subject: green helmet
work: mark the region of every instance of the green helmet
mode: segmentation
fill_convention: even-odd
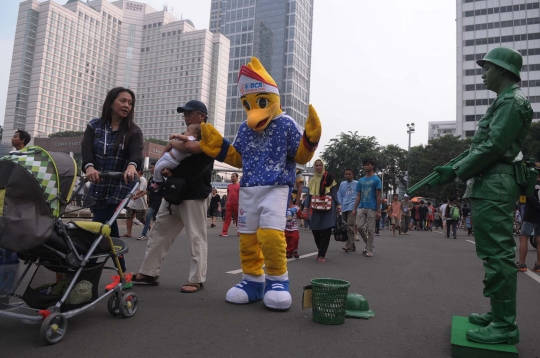
[[[516,50],[504,47],[498,47],[492,49],[486,54],[482,60],[476,61],[479,66],[484,67],[485,62],[490,62],[511,72],[517,76],[521,80],[520,76],[520,72],[523,62],[521,54]]]
[[[369,305],[366,299],[362,295],[355,293],[350,293],[347,295],[346,308],[346,317],[361,318],[367,319],[375,317],[375,313],[369,309]]]

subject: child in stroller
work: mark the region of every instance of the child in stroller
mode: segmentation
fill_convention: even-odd
[[[105,224],[97,222],[76,222],[64,223],[61,218],[70,200],[76,196],[72,194],[75,183],[76,164],[68,154],[48,152],[38,147],[27,147],[0,159],[0,186],[4,200],[0,220],[0,248],[14,252],[24,261],[24,271],[13,286],[13,279],[0,289],[0,316],[41,323],[40,336],[49,344],[58,343],[64,336],[67,329],[67,319],[86,311],[103,299],[108,298],[108,310],[112,315],[133,316],[138,309],[138,297],[133,293],[126,293],[126,280],[117,257],[128,251],[127,243],[119,238],[110,238],[110,226],[138,188],[138,183],[121,203],[110,221]],[[122,279],[109,291],[100,296],[98,292],[99,279],[104,268],[115,270]],[[123,173],[102,173],[101,176],[122,177]],[[24,282],[28,284],[22,295],[17,290]],[[109,258],[113,259],[115,267],[104,267]],[[51,277],[47,283],[39,282],[42,275]],[[9,264],[18,266],[16,260],[11,260]],[[4,269],[0,265],[0,278]]]

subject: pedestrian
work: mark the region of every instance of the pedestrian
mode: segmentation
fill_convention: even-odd
[[[381,212],[380,224],[379,229],[383,231],[386,224],[386,219],[388,214],[389,208],[390,207],[387,202],[387,200],[386,198],[382,200],[381,207],[380,206]]]
[[[367,257],[373,257],[373,247],[376,218],[380,218],[381,214],[380,208],[381,202],[381,191],[382,187],[380,178],[374,174],[375,164],[375,160],[367,158],[363,160],[363,167],[365,175],[358,181],[356,190],[357,194],[352,214],[356,217],[356,221],[359,233],[365,243],[365,247],[362,253]]]
[[[434,225],[436,229],[441,228],[442,228],[442,217],[440,211],[440,209],[436,206],[434,206],[434,212],[435,210],[434,217]]]
[[[314,168],[315,172],[308,184],[309,190],[306,200],[307,207],[304,210],[304,215],[307,215],[307,208],[313,208],[310,220],[311,229],[318,249],[317,260],[322,263],[326,262],[325,258],[330,241],[332,229],[335,225],[337,215],[340,211],[341,207],[337,198],[337,184],[334,179],[334,175],[324,170],[324,163],[318,158],[314,163]]]
[[[404,198],[401,202],[402,220],[402,228],[401,232],[406,235],[409,235],[409,228],[411,220],[411,215],[413,207],[413,205],[409,198],[407,194],[404,194]]]
[[[11,140],[11,143],[17,152],[21,150],[30,142],[31,138],[31,137],[29,133],[23,130],[18,129],[14,134]]]
[[[300,208],[303,213],[305,201],[306,197],[306,195],[305,193],[301,195]],[[300,220],[300,227],[303,227],[305,223],[305,219],[303,215],[302,216]]]
[[[426,230],[432,231],[432,228],[434,220],[434,208],[430,202],[427,203],[427,208],[428,212],[427,213],[427,217]]]
[[[392,232],[393,232],[392,236],[395,237],[395,232],[397,227],[399,235],[401,235],[401,223],[402,211],[401,207],[402,207],[401,203],[399,202],[399,198],[398,194],[393,194],[392,199],[392,201],[390,207],[390,217],[392,228]]]
[[[445,215],[446,219],[446,238],[450,238],[450,228],[452,228],[452,237],[457,240],[457,229],[458,223],[460,219],[461,214],[461,210],[457,199],[451,198],[448,206],[447,204]]]
[[[221,208],[226,208],[227,200],[227,194],[224,194],[221,199]],[[222,210],[221,212],[221,216],[223,223],[225,220],[226,210]]]
[[[505,343],[516,344],[520,341],[516,320],[517,269],[514,262],[516,244],[512,234],[513,208],[521,192],[528,185],[527,181],[518,183],[516,177],[526,178],[525,164],[515,162],[521,155],[522,147],[528,135],[534,113],[529,102],[519,88],[520,72],[523,62],[522,56],[518,51],[503,47],[493,47],[477,64],[485,69],[482,78],[487,89],[496,93],[496,97],[481,120],[477,123],[478,129],[473,137],[470,149],[466,157],[452,167],[446,166],[434,168],[440,175],[439,186],[451,183],[458,177],[467,184],[464,198],[471,201],[471,214],[474,220],[475,239],[477,256],[483,261],[485,273],[484,280],[484,296],[490,298],[491,310],[484,314],[471,314],[468,321],[485,327],[468,331],[466,335],[467,339],[480,343],[491,344]]]
[[[519,250],[519,260],[516,264],[520,272],[527,272],[526,259],[528,248],[528,243],[530,235],[535,235],[537,244],[540,242],[540,175],[538,175],[534,191],[532,195],[526,197],[526,201],[522,226],[521,226]],[[540,249],[537,249],[537,258],[533,267],[531,270],[535,272],[540,272]]]
[[[428,209],[426,205],[425,204],[424,200],[421,200],[418,209],[419,225],[418,223],[419,230],[427,230],[427,219]]]
[[[149,170],[152,176],[150,178],[148,182],[147,191],[147,210],[145,218],[145,223],[141,234],[138,238],[138,240],[147,240],[147,234],[151,226],[151,221],[156,219],[156,215],[158,211],[162,201],[162,196],[163,186],[159,186],[158,190],[154,189],[149,189],[154,181],[155,163],[150,163]],[[163,177],[167,177],[170,173],[170,169],[165,169],[161,171]]]
[[[356,196],[356,188],[358,181],[354,180],[354,174],[353,170],[349,168],[344,170],[345,181],[341,182],[337,194],[338,200],[341,204],[341,209],[343,218],[347,225],[347,231],[348,239],[344,247],[342,248],[345,252],[356,251],[355,240],[355,227],[356,217],[352,213]]]
[[[162,264],[176,238],[186,227],[186,234],[191,252],[191,257],[188,282],[182,286],[181,292],[186,293],[198,292],[204,288],[203,284],[206,280],[207,264],[207,239],[206,210],[208,206],[209,196],[212,190],[211,179],[214,160],[202,152],[198,141],[183,142],[179,141],[173,141],[172,146],[184,153],[192,153],[190,157],[184,159],[172,172],[172,178],[183,178],[187,184],[186,191],[182,202],[178,205],[173,205],[163,200],[156,217],[156,221],[149,233],[145,256],[139,272],[133,276],[133,282],[137,284],[158,285]],[[187,126],[194,123],[200,124],[208,120],[206,104],[196,100],[192,100],[176,110],[182,113]]]
[[[127,205],[126,210],[126,233],[121,236],[131,238],[132,236],[132,227],[135,219],[141,222],[144,226],[146,222],[146,214],[148,207],[146,199],[147,189],[147,182],[143,175],[142,169],[138,174],[140,179],[140,183],[138,189]]]
[[[299,242],[298,219],[298,215],[302,215],[300,209],[295,203],[295,198],[291,196],[286,214],[287,221],[286,222],[285,233],[285,237],[287,246],[286,251],[286,258],[299,258],[298,249]]]
[[[125,198],[135,184],[133,180],[142,163],[142,152],[143,146],[142,131],[134,122],[135,95],[131,90],[121,87],[116,87],[109,91],[103,104],[101,117],[91,120],[88,124],[84,133],[81,150],[82,158],[82,166],[87,178],[90,182],[89,195],[94,202],[92,207],[93,213],[92,221],[104,223],[111,219],[121,201]],[[124,172],[123,179],[101,178],[99,174],[103,171],[108,172]],[[111,237],[120,237],[116,220],[111,226]],[[126,271],[125,262],[123,254],[119,258],[122,271]],[[112,287],[120,281],[120,276],[114,276],[113,280]],[[130,282],[131,276],[126,274],[126,281]]]
[[[446,208],[448,204],[448,198],[447,201],[446,201],[441,205],[439,209],[442,219],[442,227],[444,231],[446,228],[446,218],[445,214],[446,212]]]
[[[231,184],[228,185],[227,190],[227,203],[225,209],[226,214],[225,219],[220,236],[224,237],[228,236],[228,231],[231,221],[233,219],[237,230],[238,214],[239,192],[240,188],[239,177],[237,173],[233,173],[231,176]],[[223,206],[222,209],[223,212]]]
[[[219,194],[217,193],[217,189],[214,187],[211,192],[209,208],[209,212],[211,219],[211,228],[213,228],[217,226],[217,217],[219,214],[221,210],[221,198]]]
[[[467,230],[465,221],[468,216],[469,216],[470,210],[467,204],[465,202],[463,205],[462,211],[462,215],[463,221],[462,219],[462,224],[465,230]]]
[[[420,213],[419,212],[419,203],[417,202],[413,204],[413,207],[411,213],[412,221],[412,225],[414,230],[419,230]]]
[[[303,181],[302,171],[299,169],[296,170],[295,184],[292,191],[293,195],[295,198],[295,205],[299,207],[300,206],[301,198],[301,194],[303,189],[304,179]]]

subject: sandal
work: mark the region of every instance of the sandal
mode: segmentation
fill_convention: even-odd
[[[119,237],[125,237],[130,238],[133,236],[131,235],[124,234]]]
[[[203,283],[193,283],[189,282],[185,284],[181,287],[194,287],[197,289],[193,290],[187,290],[183,288],[181,290],[182,293],[192,293],[197,292],[203,289],[204,289]]]
[[[527,267],[526,264],[521,264],[518,262],[517,261],[516,265],[518,269],[518,271],[522,272],[526,272],[527,271]]]
[[[131,282],[133,282],[133,284],[150,285],[159,285],[159,276],[157,276],[153,277],[138,273],[132,273],[131,276],[132,274]],[[138,276],[139,274],[144,277],[142,278],[137,278],[137,274]]]
[[[535,265],[531,270],[535,272],[540,272],[540,264],[539,264],[535,262]]]

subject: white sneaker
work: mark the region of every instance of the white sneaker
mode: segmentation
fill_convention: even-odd
[[[134,224],[137,225],[144,225],[136,218],[134,218],[133,221]]]
[[[140,241],[144,240],[147,240],[147,237],[145,236],[141,236],[136,239],[138,240],[142,240]]]

